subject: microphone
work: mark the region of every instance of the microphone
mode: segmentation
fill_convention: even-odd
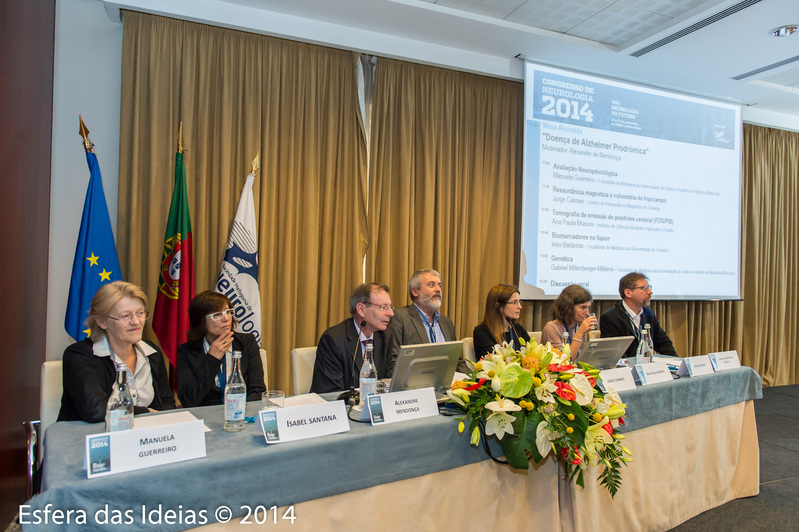
[[[362,333],[359,331],[358,337],[356,341],[352,359],[351,382],[350,389],[348,392],[344,392],[337,397],[337,400],[343,400],[348,401],[354,399],[358,403],[358,394],[355,390],[356,386],[355,384],[358,379],[355,372],[356,367],[355,360],[358,353],[361,340]],[[362,320],[360,324],[360,330],[367,324],[366,320]]]
[[[516,332],[515,329],[512,319],[510,317],[506,316],[505,318],[509,325],[511,332],[511,339],[513,343],[514,335],[515,335],[517,342],[518,345],[521,349],[521,343],[520,338]]]

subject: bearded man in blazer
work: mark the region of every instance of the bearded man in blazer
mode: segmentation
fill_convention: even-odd
[[[442,300],[442,286],[440,274],[432,269],[417,270],[411,277],[408,283],[408,291],[412,301],[411,305],[396,309],[394,315],[389,324],[396,350],[402,345],[407,345],[427,343],[437,343],[456,340],[455,328],[451,320],[439,312]]]

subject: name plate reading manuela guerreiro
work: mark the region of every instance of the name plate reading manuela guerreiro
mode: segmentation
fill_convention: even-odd
[[[384,423],[391,423],[425,417],[435,416],[439,414],[434,388],[423,388],[413,390],[384,394],[370,395],[367,400],[372,425]]]
[[[350,430],[345,404],[342,400],[333,402],[321,403],[260,411],[259,416],[266,441],[270,444],[304,439],[343,432]]]
[[[205,457],[206,452],[203,420],[196,420],[187,422],[91,435],[87,435],[85,453],[87,468],[87,477],[90,478]]]

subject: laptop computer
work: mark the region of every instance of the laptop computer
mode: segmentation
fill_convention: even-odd
[[[444,392],[450,387],[463,347],[463,341],[451,341],[449,342],[408,345],[401,346],[395,364],[390,386],[390,392],[394,392],[420,388],[433,387],[436,391],[437,399],[442,399],[447,397]]]
[[[575,362],[584,362],[590,364],[600,370],[611,369],[615,367],[633,340],[635,336],[623,336],[621,337],[601,338],[590,340],[586,344],[575,359]]]

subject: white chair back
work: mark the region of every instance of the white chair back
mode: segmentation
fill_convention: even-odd
[[[316,356],[316,347],[295,348],[291,352],[292,376],[293,395],[298,395],[308,393],[311,387],[313,372]]]
[[[474,348],[473,337],[466,337],[462,339],[463,343],[463,358],[470,361],[474,362],[476,361],[475,357]]]
[[[264,381],[264,384],[267,390],[269,389],[268,378],[268,373],[267,352],[264,348],[259,350],[262,364]]]
[[[540,344],[541,343],[542,333],[541,331],[528,331],[528,333],[531,339],[535,339],[536,343]]]
[[[44,361],[41,370],[40,409],[39,443],[39,456],[41,460],[43,453],[43,445],[44,437],[47,427],[56,421],[60,410],[63,389],[62,380],[62,360]]]

